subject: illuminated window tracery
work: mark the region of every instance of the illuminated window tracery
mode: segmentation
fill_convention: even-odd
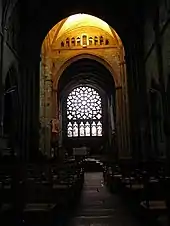
[[[76,87],[68,96],[67,101],[67,136],[70,137],[81,137],[98,136],[102,136],[102,111],[101,98],[98,92],[94,89],[90,87],[86,86]]]

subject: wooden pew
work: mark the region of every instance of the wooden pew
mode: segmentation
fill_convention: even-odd
[[[0,176],[0,190],[1,194],[0,211],[0,216],[4,215],[4,220],[10,216],[11,222],[18,221],[25,221],[25,224],[29,223],[28,219],[31,214],[38,216],[44,212],[51,217],[51,213],[55,212],[55,217],[68,209],[71,202],[75,203],[75,199],[80,192],[84,179],[84,173],[83,169],[79,166],[72,164],[61,165],[59,166],[48,164],[40,164],[42,165],[34,164],[25,166],[13,166],[13,168],[7,165],[0,169],[0,171],[3,176]],[[6,178],[6,175],[9,175],[9,178]],[[7,221],[6,221],[6,225],[9,225]],[[56,178],[59,180],[56,183]],[[20,175],[19,177],[16,175]]]

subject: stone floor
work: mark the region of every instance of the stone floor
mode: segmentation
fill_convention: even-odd
[[[74,215],[69,222],[68,226],[126,226],[142,226],[147,224],[140,223],[140,220],[134,217],[124,202],[121,197],[115,194],[111,194],[103,184],[103,174],[99,172],[92,172],[85,174],[84,186],[82,192],[81,199],[77,209]]]

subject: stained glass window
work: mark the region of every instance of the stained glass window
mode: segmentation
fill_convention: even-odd
[[[76,87],[68,96],[67,99],[67,136],[70,137],[81,137],[98,136],[102,136],[102,107],[101,98],[98,92],[94,89],[90,87],[86,86]]]

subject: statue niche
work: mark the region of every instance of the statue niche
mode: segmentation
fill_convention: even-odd
[[[157,90],[151,88],[150,94],[150,98],[151,114],[151,123],[152,135],[154,143],[154,153],[156,156],[160,156],[159,142],[160,143],[162,143],[164,139],[163,136],[163,121],[162,110],[162,106],[161,93]]]

